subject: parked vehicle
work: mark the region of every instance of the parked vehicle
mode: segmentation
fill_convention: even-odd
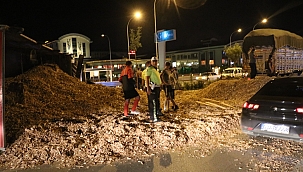
[[[256,63],[257,73],[266,73],[266,63],[270,55],[272,55],[272,60],[273,64],[275,70],[273,72],[275,75],[286,76],[296,73],[299,75],[303,72],[303,38],[300,36],[290,32],[282,30],[276,29],[256,29],[247,34],[243,39],[242,50],[245,56],[247,57],[243,59],[248,61],[247,64],[249,63],[248,58],[248,53],[251,47],[255,47]]]
[[[298,77],[294,77],[276,78],[270,81],[266,84],[253,96],[249,100],[245,102],[242,109],[241,124],[242,131],[247,134],[252,135],[257,135],[290,139],[301,141],[303,140],[303,77]]]
[[[231,68],[227,68],[224,70],[223,71],[221,75],[222,79],[231,78],[238,78],[243,77],[248,75],[245,72],[244,74],[242,68],[238,67],[233,67]]]
[[[220,79],[221,77],[221,75],[214,72],[205,72],[196,77],[196,80],[205,81],[216,81]]]

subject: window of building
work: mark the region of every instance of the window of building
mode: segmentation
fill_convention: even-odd
[[[82,43],[83,55],[86,56],[86,50],[85,43]]]
[[[194,53],[190,55],[190,59],[198,59],[198,57],[197,53]]]
[[[177,61],[177,59],[175,55],[173,55],[171,59],[173,60],[171,61]]]
[[[214,51],[210,51],[209,54],[210,59],[214,59]]]
[[[66,43],[63,43],[63,53],[66,53],[67,51],[66,47]]]
[[[201,54],[201,60],[206,60],[206,54],[207,53],[203,52]]]
[[[77,57],[77,42],[76,38],[72,38],[72,45],[74,57]]]

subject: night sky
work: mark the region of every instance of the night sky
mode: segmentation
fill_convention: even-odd
[[[150,53],[154,53],[155,49],[153,34],[154,30],[153,5],[154,0],[89,0],[84,1],[66,0],[0,0],[0,24],[24,28],[23,34],[31,38],[40,42],[51,41],[58,39],[62,35],[70,33],[80,33],[90,38],[93,42],[91,45],[91,50],[108,51],[108,44],[107,39],[101,37],[100,34],[106,34],[110,39],[112,51],[127,51],[127,39],[126,32],[127,24],[133,13],[139,9],[142,13],[142,19],[138,21],[134,19],[129,23],[129,29],[133,28],[142,27],[142,35],[141,42],[143,47],[138,49],[137,55]],[[177,40],[167,42],[167,51],[194,48],[206,46],[200,41],[215,38],[219,41],[212,42],[212,45],[224,45],[229,43],[230,35],[239,28],[242,28],[242,33],[234,33],[232,37],[232,41],[241,39],[252,30],[253,26],[264,18],[270,18],[267,24],[258,24],[255,29],[262,28],[271,28],[287,30],[303,37],[303,0],[175,0],[177,8],[173,1],[165,0],[157,0],[156,10],[157,18],[157,29],[176,29],[177,36]]]

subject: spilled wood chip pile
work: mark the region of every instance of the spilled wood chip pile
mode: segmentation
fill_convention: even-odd
[[[127,119],[123,118],[123,107],[124,99],[120,88],[111,88],[96,84],[88,84],[66,74],[55,65],[48,64],[39,66],[17,77],[6,79],[5,92],[5,124],[7,148],[0,156],[0,167],[6,169],[34,168],[39,165],[56,163],[61,167],[68,167],[103,164],[125,159],[141,159],[152,155],[157,152],[180,149],[191,146],[209,145],[200,152],[206,155],[213,149],[223,144],[233,147],[233,143],[226,143],[223,140],[239,134],[241,105],[246,100],[262,87],[271,78],[265,77],[258,77],[253,80],[242,79],[232,80],[221,80],[213,83],[201,90],[186,91],[176,90],[176,101],[181,109],[177,111],[172,111],[164,115],[161,122],[150,124],[145,122],[147,118],[147,100],[146,93],[139,91],[141,98],[139,106],[140,115],[133,116]],[[248,147],[246,142],[241,148]],[[235,142],[240,142],[236,139],[229,139]],[[165,99],[162,91],[161,100]]]

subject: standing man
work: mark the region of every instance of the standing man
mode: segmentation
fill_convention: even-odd
[[[254,79],[257,73],[256,64],[255,54],[255,50],[254,46],[253,46],[250,51],[249,56],[250,61],[249,64],[251,69],[250,78],[253,79]]]
[[[151,61],[150,60],[146,62],[145,65],[146,68],[142,71],[142,86],[144,91],[146,91],[146,86],[147,88],[146,83],[146,73],[148,68],[151,64]]]
[[[145,63],[145,67],[146,67],[142,72],[142,87],[143,91],[147,92],[146,78],[146,74],[147,70],[151,64],[151,61],[149,60]],[[146,100],[148,100],[148,108],[149,106],[150,102],[149,104],[149,99]],[[148,94],[147,97],[148,98]]]
[[[161,78],[161,80],[165,94],[166,98],[164,104],[164,112],[169,112],[169,102],[170,100],[173,104],[173,109],[176,110],[178,106],[176,104],[174,100],[174,91],[172,87],[172,85],[174,82],[174,80],[173,75],[171,70],[171,66],[170,62],[166,62],[165,64],[165,68],[162,72],[160,76]]]
[[[161,83],[160,74],[157,70],[157,65],[158,61],[157,57],[152,57],[151,60],[151,65],[152,66],[148,67],[146,74],[146,82],[145,84],[147,87],[149,113],[150,117],[150,121],[148,122],[160,122],[159,115],[163,114],[160,111],[160,87]]]
[[[126,67],[121,72],[119,80],[122,84],[124,95],[125,100],[124,107],[124,116],[126,117],[130,115],[128,113],[129,109],[129,105],[130,99],[135,98],[133,106],[130,114],[139,114],[141,113],[136,110],[137,109],[138,103],[140,99],[140,97],[138,93],[135,88],[135,85],[136,83],[133,78],[132,62],[131,61],[127,61],[126,63]]]
[[[140,67],[138,67],[137,70],[136,74],[137,80],[137,88],[141,90],[142,88],[142,72]]]
[[[175,111],[179,109],[179,108],[176,104],[174,100],[175,100],[175,90],[178,89],[179,89],[178,75],[177,70],[176,68],[173,68],[170,66],[171,73],[170,78],[170,80],[172,88],[171,98],[173,101],[174,102],[172,108]]]

